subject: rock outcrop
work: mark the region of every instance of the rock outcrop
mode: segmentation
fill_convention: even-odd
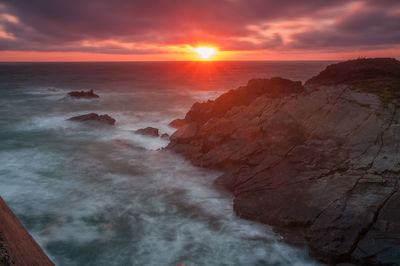
[[[69,96],[72,98],[80,99],[81,98],[88,99],[95,98],[99,98],[99,95],[95,94],[93,90],[88,90],[90,91],[73,91],[68,93],[68,97]]]
[[[102,115],[99,115],[95,113],[91,113],[83,115],[82,115],[69,118],[68,120],[70,121],[87,123],[90,124],[94,125],[98,124],[109,125],[115,125],[116,120],[106,114]]]
[[[7,249],[3,239],[1,238],[1,234],[0,237],[0,265],[3,266],[9,266],[10,264],[10,257],[9,257]]]
[[[135,131],[136,134],[147,136],[154,137],[159,137],[159,129],[152,127],[145,127],[147,128],[142,128]]]
[[[168,124],[170,127],[177,128],[178,128],[184,125],[185,124],[185,120],[183,119],[176,119],[172,121]]]
[[[400,62],[393,59],[358,59],[329,66],[317,76],[307,81],[303,87],[301,83],[279,78],[251,80],[246,86],[225,93],[214,101],[194,104],[177,130],[170,138],[169,148],[183,155],[196,165],[221,170],[225,173],[216,180],[216,184],[231,191],[234,196],[234,210],[238,216],[272,225],[290,241],[308,243],[311,254],[325,262],[332,263],[349,262],[368,265],[400,265],[400,192],[398,183],[400,178],[400,131],[398,103],[400,88]]]
[[[0,265],[9,266],[7,265],[30,266],[34,265],[55,266],[19,221],[18,219],[8,207],[0,196]]]

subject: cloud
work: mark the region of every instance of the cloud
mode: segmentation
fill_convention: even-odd
[[[143,0],[68,0],[2,0],[0,7],[0,50],[35,51],[76,51],[106,53],[166,53],[173,47],[183,47],[200,43],[218,45],[221,50],[240,51],[244,50],[331,49],[352,49],[356,47],[373,48],[399,44],[399,19],[400,5],[398,0],[383,0],[379,1],[369,0],[332,0],[328,1],[314,0],[283,0],[279,1],[267,0]]]
[[[302,32],[291,35],[294,40],[291,45],[296,48],[306,49],[311,48],[338,49],[344,50],[358,48],[386,48],[400,45],[400,9],[386,8],[381,6],[372,8],[372,6],[360,5],[352,11],[340,17],[332,23],[329,27],[323,28],[311,28]]]

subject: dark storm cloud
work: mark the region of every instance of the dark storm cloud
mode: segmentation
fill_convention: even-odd
[[[365,10],[358,10],[338,20],[335,24],[328,28],[317,30],[312,30],[296,34],[292,37],[296,40],[292,45],[299,48],[321,47],[330,48],[342,48],[358,46],[361,47],[386,47],[400,44],[400,13],[380,8],[373,9],[369,8],[365,8]]]
[[[146,53],[163,52],[156,46],[194,44],[202,41],[215,44],[226,50],[236,50],[310,48],[323,48],[328,44],[330,46],[351,47],[359,45],[377,45],[394,44],[399,41],[398,36],[399,14],[392,14],[394,8],[399,7],[398,0],[366,1],[332,0],[328,1],[314,0],[283,0],[277,1],[265,0],[113,0],[1,0],[3,7],[0,12],[12,15],[18,18],[19,22],[0,19],[0,29],[11,37],[5,38],[0,36],[0,50],[69,51],[82,51],[112,53]],[[268,24],[283,21],[290,23],[305,19],[317,21],[327,16],[333,16],[337,21],[323,29],[310,28],[285,34],[291,36],[290,41],[285,41],[286,35],[273,28],[265,33],[255,31],[251,26],[258,26],[268,28]],[[359,10],[350,14],[336,11],[346,4],[357,3],[361,4]],[[127,47],[112,43],[101,43],[110,39],[119,43],[134,43],[134,47]],[[83,41],[100,42],[97,46],[81,45]]]

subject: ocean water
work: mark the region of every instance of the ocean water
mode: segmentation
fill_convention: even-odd
[[[0,194],[14,212],[56,265],[300,265],[320,265],[307,255],[307,250],[288,245],[268,226],[237,218],[232,211],[232,196],[216,189],[212,183],[220,173],[195,167],[178,155],[162,149],[168,144],[167,140],[136,135],[133,130],[149,126],[158,127],[161,132],[171,134],[175,130],[167,126],[172,119],[184,116],[194,102],[214,98],[225,91],[247,83],[247,79],[280,76],[303,81],[315,75],[331,62],[133,62],[129,63],[0,63]],[[70,117],[91,112],[108,114],[117,120],[115,127],[91,127],[65,120]],[[70,90],[94,89],[101,97],[95,100],[72,100],[65,96]]]

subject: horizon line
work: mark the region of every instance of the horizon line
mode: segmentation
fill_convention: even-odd
[[[117,61],[119,60],[98,61],[94,60],[90,61],[91,60],[83,61],[0,61],[0,64],[5,63],[139,63],[156,62],[160,62],[160,63],[164,62],[168,63],[169,62],[193,62],[204,63],[227,62],[336,62],[352,60],[358,59],[360,58],[354,58],[350,59],[335,59],[313,60],[123,60]],[[397,58],[393,57],[385,57],[388,58],[393,58],[397,60]],[[384,57],[375,57],[378,58],[386,58]]]

